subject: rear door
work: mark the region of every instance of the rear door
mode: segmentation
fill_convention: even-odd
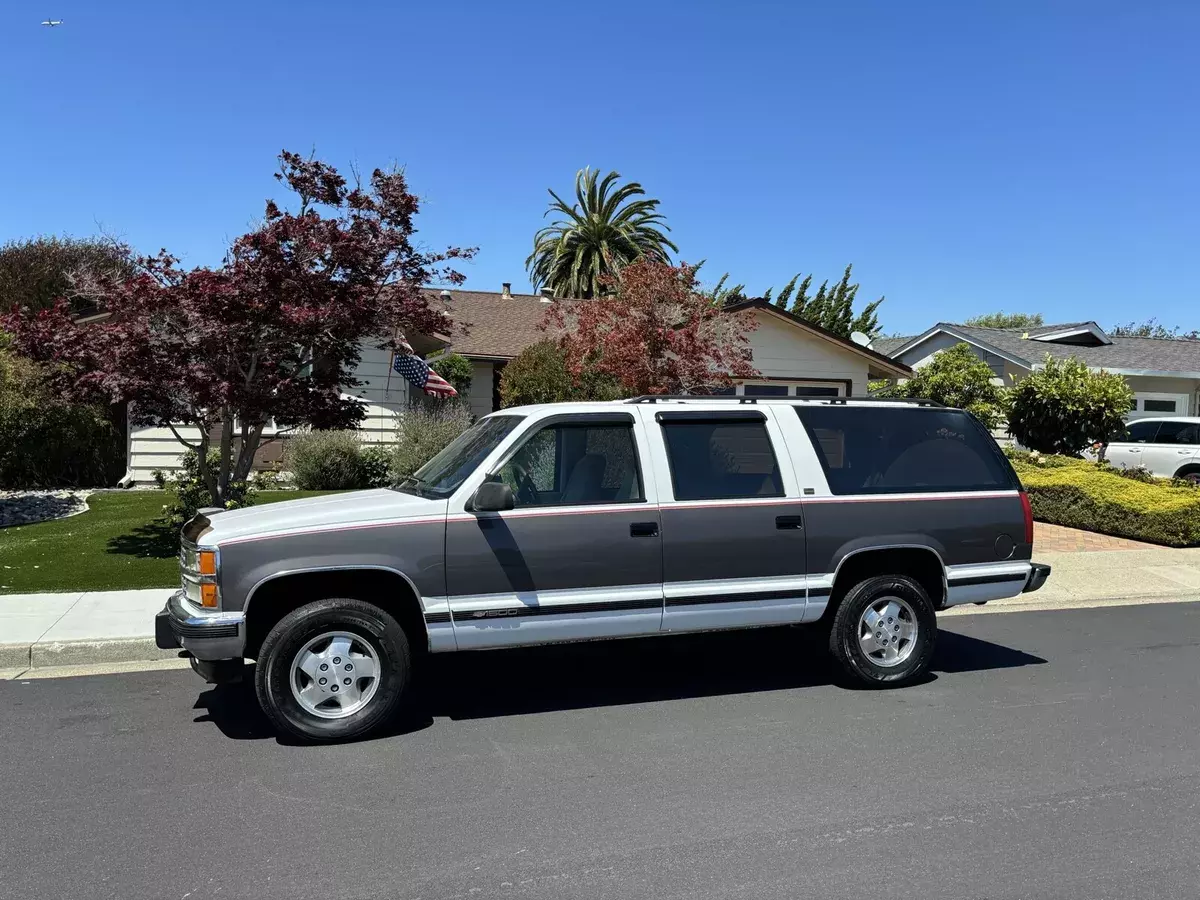
[[[1144,460],[1145,451],[1154,441],[1161,423],[1159,419],[1145,419],[1129,423],[1120,439],[1110,442],[1106,451],[1106,460],[1112,465],[1119,468],[1134,468],[1148,464]]]
[[[1156,476],[1166,478],[1174,477],[1179,470],[1194,461],[1200,448],[1200,424],[1194,421],[1182,420],[1163,420],[1152,443],[1146,445],[1142,453],[1142,463]]]
[[[984,601],[1019,594],[1029,575],[1032,544],[1027,535],[1019,482],[992,438],[972,416],[958,409],[877,404],[811,405],[797,406],[796,413],[808,432],[825,476],[826,485],[812,479],[813,494],[805,503],[809,566],[815,578],[826,572],[832,578],[846,559],[861,551],[878,548],[928,548],[945,566],[948,603]]]
[[[792,465],[772,408],[747,405],[732,409],[698,410],[694,408],[644,409],[655,461],[663,532],[664,615],[663,631],[688,631],[765,625],[804,621],[807,598],[807,569],[804,522]]]

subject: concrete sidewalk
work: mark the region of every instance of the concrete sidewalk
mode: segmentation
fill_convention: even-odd
[[[101,592],[0,595],[0,669],[30,668],[148,660],[177,657],[179,651],[161,651],[154,644],[154,615],[162,609],[173,588],[166,587],[156,589]]]
[[[174,589],[168,588],[112,592],[33,594],[0,596],[0,669],[16,670],[177,658],[177,651],[161,651],[154,645],[153,618]],[[1200,549],[1178,550],[1155,548],[1081,552],[1037,552],[1035,558],[1054,567],[1050,580],[1040,591],[978,607],[958,607],[951,615],[1037,608],[1066,608],[1131,601],[1174,602],[1200,600]]]

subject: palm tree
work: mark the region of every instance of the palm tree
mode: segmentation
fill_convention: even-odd
[[[678,248],[664,234],[670,230],[657,210],[660,201],[651,199],[631,200],[646,193],[638,182],[616,185],[620,175],[613,170],[597,184],[598,172],[587,168],[578,172],[576,178],[576,203],[570,207],[552,190],[548,191],[553,199],[545,215],[556,213],[564,217],[540,229],[534,237],[534,250],[525,262],[535,291],[548,286],[558,297],[593,298],[602,292],[601,277],[614,275],[622,267],[642,256],[669,263],[668,250],[678,252]]]

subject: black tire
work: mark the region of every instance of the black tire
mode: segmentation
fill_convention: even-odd
[[[1200,484],[1200,468],[1186,467],[1176,474],[1176,478],[1189,481],[1196,484]]]
[[[869,687],[899,686],[917,679],[927,671],[936,643],[937,622],[934,607],[925,591],[918,582],[908,576],[891,575],[868,578],[852,587],[840,603],[830,625],[829,644],[831,652],[846,672],[858,682]],[[886,596],[896,596],[904,600],[913,611],[917,627],[913,649],[903,661],[893,666],[880,666],[861,646],[858,632],[860,619],[869,606]]]
[[[359,600],[330,598],[307,604],[283,617],[265,638],[257,659],[255,686],[260,705],[277,730],[308,742],[331,742],[363,737],[393,718],[406,699],[412,679],[412,663],[408,637],[398,622],[384,610]],[[323,718],[306,710],[294,696],[290,682],[293,659],[310,640],[328,631],[349,632],[371,645],[379,659],[378,687],[366,705],[344,718]]]

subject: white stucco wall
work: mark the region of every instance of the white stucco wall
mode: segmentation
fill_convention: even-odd
[[[491,362],[474,360],[472,364],[473,368],[471,385],[465,397],[472,415],[476,417],[482,416],[492,412],[493,386],[493,370],[495,365]]]
[[[868,379],[868,363],[866,359],[830,341],[808,334],[768,313],[757,311],[755,315],[760,327],[748,335],[753,364],[763,378],[810,379],[817,381],[848,380],[852,382],[851,394],[866,394]]]

